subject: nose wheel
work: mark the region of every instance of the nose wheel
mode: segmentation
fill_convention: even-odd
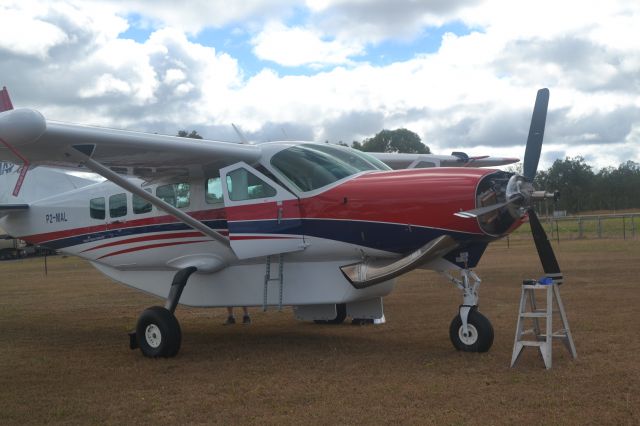
[[[489,320],[483,315],[477,311],[477,307],[473,307],[468,314],[466,332],[460,314],[456,315],[451,322],[449,332],[452,343],[457,350],[468,352],[487,352],[492,345],[494,338],[494,330]]]
[[[463,304],[460,306],[458,315],[454,317],[450,325],[449,333],[452,344],[458,350],[466,352],[486,352],[491,348],[494,338],[494,330],[489,320],[477,310],[478,298],[478,288],[481,282],[480,278],[470,269],[462,269],[460,272],[460,278],[455,277],[447,272],[443,274],[463,292]]]

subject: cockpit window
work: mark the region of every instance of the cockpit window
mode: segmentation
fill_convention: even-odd
[[[337,147],[326,144],[324,145],[307,145],[306,147],[313,149],[332,155],[349,164],[356,167],[361,171],[370,170],[390,170],[392,169],[376,158],[363,152],[353,149]]]
[[[272,157],[271,164],[293,184],[304,192],[311,191],[325,186],[344,178],[363,171],[381,169],[357,154],[344,150],[324,145],[313,145],[309,144],[290,147],[279,152]]]

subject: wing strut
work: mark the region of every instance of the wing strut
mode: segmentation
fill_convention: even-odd
[[[188,225],[230,248],[230,243],[228,239],[219,233],[213,230],[201,222],[197,220],[159,198],[132,183],[98,162],[94,160],[83,152],[87,152],[86,145],[71,146],[64,154],[73,160],[82,164],[92,171],[100,175],[124,189],[142,198],[158,208]]]

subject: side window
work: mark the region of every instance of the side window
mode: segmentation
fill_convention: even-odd
[[[125,216],[127,213],[127,198],[125,193],[120,193],[122,194],[117,194],[109,197],[109,209],[110,217],[113,218]]]
[[[90,200],[90,217],[94,219],[98,219],[105,220],[105,197],[100,197],[98,198],[94,198]]]
[[[178,183],[176,184],[171,184],[160,186],[156,188],[156,196],[171,205],[178,208],[188,207],[190,203],[190,185],[187,183]]]
[[[233,171],[227,174],[227,187],[230,199],[234,201],[240,201],[271,197],[276,195],[276,190],[265,182],[245,169],[241,168]]]
[[[215,177],[207,179],[205,186],[205,199],[206,203],[211,204],[217,204],[223,202],[223,198],[221,184],[221,177]]]
[[[134,214],[141,214],[151,212],[152,208],[152,204],[135,194],[133,194],[132,199],[133,210]],[[147,192],[150,192],[150,189],[146,189]]]

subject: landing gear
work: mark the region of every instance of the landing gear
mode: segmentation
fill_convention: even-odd
[[[451,323],[449,332],[451,341],[456,349],[466,352],[487,352],[492,345],[494,338],[494,333],[492,325],[486,317],[478,312],[475,306],[469,313],[467,320],[467,331],[465,333],[461,317],[459,314],[454,317]]]
[[[174,277],[166,303],[164,307],[154,306],[143,311],[138,320],[135,332],[129,333],[131,350],[139,348],[144,356],[153,358],[162,357],[174,357],[178,352],[181,345],[181,328],[174,314],[177,305],[183,290],[190,275],[197,271],[197,267],[187,267],[177,272]]]
[[[145,356],[153,358],[162,357],[174,357],[178,352],[181,345],[181,328],[174,314],[165,308],[158,306],[154,306],[143,311],[137,323],[136,330],[137,343],[142,352]]]
[[[453,319],[451,323],[449,332],[451,341],[456,349],[467,352],[487,352],[492,345],[494,338],[494,333],[493,328],[489,320],[477,310],[478,298],[478,288],[481,282],[480,278],[470,269],[463,269],[460,271],[461,277],[457,278],[446,272],[443,274],[460,289],[463,291],[463,303],[459,308],[459,313]]]

